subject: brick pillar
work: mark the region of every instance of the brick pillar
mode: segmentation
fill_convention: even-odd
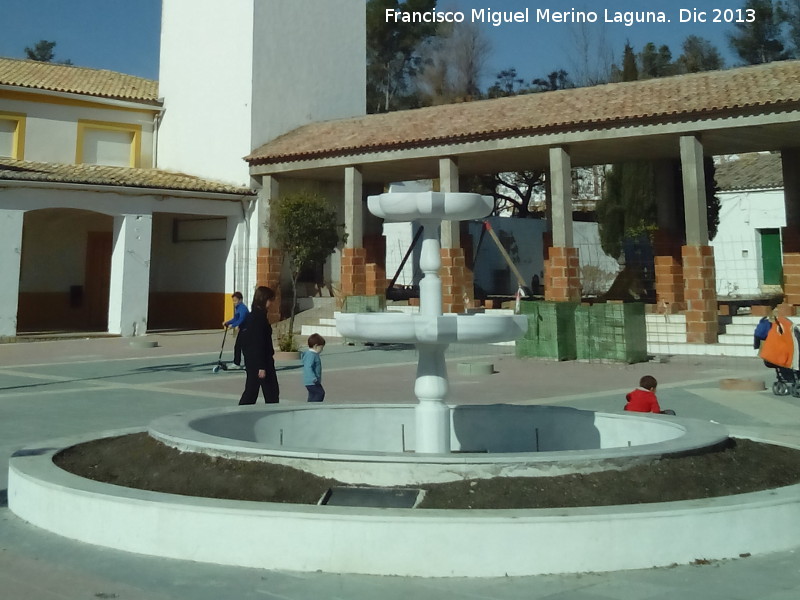
[[[549,257],[545,264],[545,300],[550,301],[563,302],[568,301],[577,302],[581,301],[581,285],[579,271],[579,252],[577,248],[571,247],[554,247],[549,248],[548,253]]]
[[[276,322],[280,320],[281,293],[280,288],[280,283],[283,258],[283,252],[279,249],[262,247],[258,249],[256,275],[256,286],[264,285],[271,288],[275,292],[276,298],[271,304],[268,310],[268,317],[271,322]],[[245,301],[249,307],[250,299],[246,298]]]
[[[680,246],[673,241],[674,237],[669,231],[656,231],[654,242],[655,289],[658,309],[663,312],[675,312],[685,310],[683,269]]]
[[[366,295],[366,252],[365,248],[345,248],[342,250],[341,265],[341,290],[342,296]]]
[[[441,254],[442,266],[440,270],[440,276],[442,284],[442,307],[443,313],[458,313],[465,312],[466,308],[472,305],[474,298],[472,273],[466,270],[464,250],[460,248],[441,248]]]
[[[784,252],[783,257],[783,288],[785,297],[784,302],[790,305],[796,306],[800,305],[800,252]]]
[[[388,283],[385,270],[386,238],[382,235],[374,235],[370,236],[364,236],[365,256],[365,291],[366,295],[384,295]]]
[[[709,344],[718,342],[718,323],[715,264],[712,246],[682,246],[683,272],[685,282],[684,295],[687,306],[686,314],[687,342]]]

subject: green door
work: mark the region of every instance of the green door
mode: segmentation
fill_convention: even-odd
[[[779,229],[760,229],[761,239],[762,266],[763,272],[763,281],[764,285],[782,285],[782,254],[780,234]]]

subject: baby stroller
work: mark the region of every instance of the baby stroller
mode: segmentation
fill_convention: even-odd
[[[764,317],[759,323],[754,334],[754,347],[759,348],[759,354],[767,368],[775,369],[776,379],[772,386],[772,390],[775,395],[782,396],[790,395],[800,398],[800,328],[789,320],[780,316],[774,320]]]

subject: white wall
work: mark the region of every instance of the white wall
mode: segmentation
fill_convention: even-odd
[[[271,0],[255,3],[255,19],[253,77],[253,114],[252,147],[257,147],[288,131],[311,122],[364,115],[366,111],[366,39],[365,4],[363,0]]]
[[[242,160],[251,150],[250,137],[252,89],[253,37],[253,0],[163,0],[162,7],[159,94],[164,100],[165,113],[159,130],[157,166],[240,185],[249,186],[248,165]]]
[[[159,132],[158,167],[249,186],[248,166],[242,159],[254,148],[286,132],[310,122],[365,114],[365,6],[363,0],[233,0],[224,3],[217,0],[163,0],[159,82],[166,109]]]
[[[733,295],[758,295],[762,293],[763,273],[759,229],[770,229],[786,227],[784,196],[783,190],[723,192],[718,193],[720,201],[720,222],[717,235],[711,243],[714,249],[715,264],[717,277],[717,294],[722,296]]]
[[[153,131],[153,116],[155,112],[144,112],[107,108],[71,105],[45,102],[36,102],[14,99],[1,99],[0,110],[26,114],[26,123],[24,159],[30,161],[66,163],[70,164],[75,162],[79,120],[88,120],[137,125],[141,126],[141,166],[150,167],[152,163]]]
[[[225,264],[228,244],[224,241],[198,241],[174,243],[172,237],[172,229],[173,219],[182,215],[158,214],[153,217],[150,281],[150,292],[228,292],[225,286]],[[223,233],[227,228],[227,223],[222,224]]]

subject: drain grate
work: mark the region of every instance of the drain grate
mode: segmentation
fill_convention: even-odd
[[[424,494],[424,490],[412,488],[386,488],[351,486],[338,486],[328,489],[319,501],[319,505],[385,508],[413,508],[421,501]]]

